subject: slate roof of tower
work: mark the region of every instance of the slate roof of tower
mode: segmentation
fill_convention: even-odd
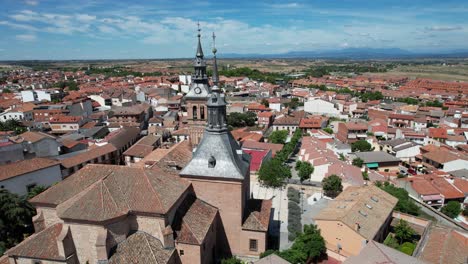
[[[243,180],[249,169],[250,157],[246,154],[244,154],[236,141],[235,141],[230,132],[218,133],[205,131],[204,135],[191,160],[188,164],[181,172],[181,176],[196,176],[214,178],[221,178]],[[208,166],[208,162],[211,156],[216,160],[216,165],[212,168]]]

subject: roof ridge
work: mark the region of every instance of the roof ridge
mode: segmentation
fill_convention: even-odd
[[[148,246],[149,252],[150,250],[152,257],[153,255],[153,258],[156,262],[158,264],[159,264],[159,263],[156,257],[155,256],[153,251],[145,234],[144,237],[145,241]]]
[[[201,243],[191,228],[189,224],[187,224],[183,218],[185,217],[182,217],[182,224],[183,224],[188,228],[192,235],[196,240],[198,243]]]
[[[130,206],[127,201],[127,199],[124,199],[125,204],[127,207],[127,212],[129,211],[131,207]],[[118,188],[122,195],[123,192],[121,186],[120,188],[120,184],[116,184]],[[109,193],[112,199],[116,205],[117,205],[116,201],[115,201],[113,196],[111,195],[110,190]],[[109,190],[109,188],[108,189],[107,184],[104,183],[107,189]],[[112,175],[116,175],[113,173],[112,171]],[[113,177],[114,179],[115,181],[115,176]],[[107,178],[106,176],[105,178]],[[109,179],[110,181],[110,178]]]
[[[143,170],[143,176],[144,174],[145,178],[149,185],[151,190],[152,190],[155,195],[155,196],[161,207],[163,207],[163,204],[159,196],[157,191],[155,190],[153,185],[149,179],[148,174],[147,174],[145,169],[141,168],[142,172]],[[166,210],[166,208],[162,208],[165,210]]]
[[[101,194],[103,194],[102,189],[104,187],[106,188],[107,192],[108,193],[110,197],[117,209],[120,209],[118,204],[115,200],[108,187],[103,177],[101,187]],[[102,195],[102,205],[104,208],[104,198]],[[125,205],[127,205],[127,214],[129,210],[128,204]],[[107,179],[107,176],[104,178]],[[126,200],[125,198],[124,200]],[[126,203],[126,201],[124,202]]]

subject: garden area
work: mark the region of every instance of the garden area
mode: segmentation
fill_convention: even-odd
[[[390,247],[400,251],[408,255],[412,256],[417,244],[420,239],[420,237],[414,229],[404,220],[400,220],[397,225],[391,228],[390,232],[387,237],[384,241],[384,244]]]

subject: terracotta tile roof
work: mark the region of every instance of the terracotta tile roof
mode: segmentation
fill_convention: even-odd
[[[248,211],[247,216],[242,226],[242,229],[249,230],[253,230],[258,231],[267,232],[269,227],[270,219],[272,204],[272,199],[268,200],[250,199],[247,203],[247,209]]]
[[[431,181],[435,188],[437,188],[440,192],[445,198],[446,199],[461,199],[465,198],[464,193],[459,190],[454,186],[448,182],[445,178],[441,177],[440,178],[436,178]]]
[[[439,148],[438,150],[434,151],[432,151],[422,154],[424,158],[434,161],[440,164],[442,164],[459,159],[466,159],[466,157],[464,157],[453,152]]]
[[[320,129],[322,126],[322,122],[323,124],[324,120],[322,117],[311,117],[307,118],[302,118],[300,121],[299,127],[301,128],[305,128]]]
[[[77,123],[82,121],[80,120],[84,119],[80,116],[54,116],[56,117],[51,117],[49,121],[51,123]]]
[[[273,113],[268,111],[264,111],[266,112],[261,112],[256,115],[259,117],[266,117],[268,118],[273,116]]]
[[[429,128],[429,137],[434,138],[446,139],[447,137],[447,130],[443,128]]]
[[[162,264],[171,263],[175,263],[176,254],[176,248],[170,248],[168,249],[164,248],[160,240],[144,232],[136,232],[128,237],[122,242],[117,245],[115,252],[110,258],[108,264],[135,263],[157,263]]]
[[[115,146],[116,149],[120,149],[127,145],[130,141],[135,140],[138,138],[140,131],[141,130],[137,127],[124,127],[107,135],[105,139],[107,142]]]
[[[411,120],[414,120],[414,116],[413,115],[397,114],[393,113],[389,115],[389,118],[392,119]]]
[[[57,215],[63,219],[83,220],[97,222],[101,222],[131,213],[150,213],[165,214],[177,201],[191,184],[174,174],[167,173],[158,168],[146,169],[142,168],[107,165],[90,164],[58,184],[53,186],[30,201],[35,204],[57,205]]]
[[[242,147],[244,149],[253,149],[266,150],[270,150],[273,152],[272,153],[273,158],[275,154],[283,148],[283,144],[277,144],[271,143],[259,142],[252,140],[245,140],[244,142],[243,140]]]
[[[398,201],[398,199],[375,186],[371,185],[372,186],[358,187],[348,187],[339,195],[334,200],[330,202],[326,208],[322,209],[316,217],[313,218],[316,220],[323,220],[340,221],[347,225],[354,230],[355,228],[355,224],[358,223],[360,227],[358,233],[367,239],[372,240],[393,210],[393,209]]]
[[[123,155],[143,158],[144,157],[151,153],[155,147],[156,142],[161,138],[160,136],[152,135],[147,135],[141,139],[129,148],[123,153]]]
[[[298,126],[300,122],[301,118],[302,117],[281,116],[283,117],[276,118],[273,123],[275,125],[283,125],[294,126]]]
[[[61,164],[55,160],[44,158],[33,158],[35,159],[25,160],[19,161],[8,164],[2,165],[0,167],[0,181],[1,181],[18,176],[36,171],[54,166]]]
[[[453,184],[453,185],[461,191],[466,195],[468,195],[468,181],[465,179],[455,178]]]
[[[66,168],[71,168],[80,164],[82,164],[97,158],[104,156],[113,152],[117,151],[116,147],[115,147],[111,144],[105,144],[107,145],[99,146],[94,148],[90,148],[87,152],[84,152],[62,160],[60,160],[61,165]]]
[[[22,140],[28,141],[34,143],[46,138],[56,139],[57,138],[53,136],[46,133],[41,132],[37,132],[29,131],[24,133],[23,133],[16,137],[12,138],[12,141],[19,142],[24,141]]]
[[[417,180],[413,180],[411,184],[412,187],[418,194],[423,195],[427,195],[440,194],[439,190],[434,187],[431,183],[431,182],[425,179],[419,179]]]
[[[62,230],[62,223],[57,223],[40,232],[34,234],[27,238],[22,242],[16,246],[7,251],[5,255],[12,256],[16,256],[21,257],[38,259],[57,260],[63,261],[65,260],[64,256],[60,256],[59,251],[57,244],[57,238]]]
[[[420,259],[429,263],[445,264],[446,263],[466,263],[468,254],[468,234],[452,230],[446,227],[435,226],[430,229],[426,243],[422,248],[419,258]]]
[[[155,165],[161,168],[173,170],[174,166],[180,168],[185,167],[192,158],[192,146],[190,140],[185,140],[176,144],[169,149],[158,148],[145,157],[141,162],[137,163],[139,167],[140,166],[150,165],[149,166]]]
[[[178,243],[183,243],[201,245],[204,241],[214,221],[218,211],[217,208],[197,198],[193,195],[188,195],[183,203],[178,209],[175,221],[174,228],[176,231],[177,237],[176,239]]]
[[[271,254],[266,257],[260,259],[260,260],[253,262],[256,264],[291,264],[291,263],[283,259],[277,255],[275,254]],[[337,262],[340,263],[342,262]],[[323,264],[325,263],[320,263]]]
[[[357,256],[352,256],[345,260],[342,264],[375,264],[379,263],[396,264],[425,264],[425,262],[417,259],[411,256],[409,256],[397,250],[382,244],[376,242],[371,239],[365,246]]]
[[[348,130],[367,130],[368,128],[368,124],[363,122],[348,122],[344,124],[346,126]]]

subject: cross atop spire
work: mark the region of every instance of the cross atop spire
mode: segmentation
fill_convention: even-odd
[[[198,21],[197,24],[198,30],[197,28],[198,33],[197,38],[198,36],[198,43],[196,57],[201,58],[205,57],[204,56],[201,43],[201,31],[200,24]]]
[[[217,51],[215,43],[216,36],[214,32],[213,32],[212,36],[213,42],[213,47],[212,51],[214,56],[213,59],[214,59],[213,66],[213,71],[212,80],[214,85],[213,90],[214,92],[218,92],[219,88],[217,87],[219,82],[219,78],[218,71],[216,53]]]

